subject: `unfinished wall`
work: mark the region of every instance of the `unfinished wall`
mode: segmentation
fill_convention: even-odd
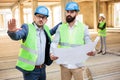
[[[90,29],[93,29],[94,27],[94,15],[95,17],[94,13],[93,8],[94,10],[93,6],[94,8],[94,5],[92,1],[86,1],[84,2],[79,2],[80,10],[80,14],[84,15],[83,16],[83,22],[88,25]],[[106,14],[105,15],[106,17],[107,27],[109,27],[113,26],[113,15],[112,17],[113,13],[113,4],[110,3],[112,2],[100,2],[100,13]]]
[[[93,11],[93,2],[91,1],[89,2],[81,2],[79,3],[80,9],[80,14],[84,15],[83,16],[83,22],[89,26],[89,28],[93,28],[93,21],[94,23],[93,14],[94,16]]]
[[[107,3],[107,7],[108,5],[107,10],[108,10],[107,17],[107,26],[109,27],[113,27],[114,25],[114,4],[112,2],[108,2],[110,3]]]

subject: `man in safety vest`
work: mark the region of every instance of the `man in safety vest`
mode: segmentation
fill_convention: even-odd
[[[77,16],[79,11],[79,7],[77,3],[75,2],[68,2],[65,8],[66,12],[66,22],[62,22],[61,26],[60,24],[56,32],[53,42],[51,43],[51,47],[50,52],[51,56],[50,56],[52,60],[55,60],[59,58],[60,57],[54,56],[53,49],[53,48],[57,48],[59,44],[60,49],[61,48],[66,48],[78,46],[86,44],[90,42],[91,42],[90,35],[89,37],[88,27],[87,27],[82,23],[76,20],[76,16]],[[71,80],[72,76],[73,76],[75,80],[83,80],[83,69],[84,65],[83,63],[79,63],[77,64],[62,64],[60,65],[61,69],[61,80]],[[87,53],[87,55],[92,56],[96,55],[95,54],[92,50],[91,52]],[[73,54],[75,54],[74,52]]]
[[[98,54],[102,53],[103,55],[106,54],[106,25],[105,18],[104,14],[100,14],[99,17],[99,22],[97,27],[98,29],[98,34],[100,37],[100,48],[98,52]]]
[[[8,35],[9,35],[11,39],[16,40],[21,40],[21,46],[20,51],[17,62],[16,67],[18,70],[22,71],[24,79],[25,80],[46,80],[46,65],[50,65],[52,62],[51,58],[50,60],[49,50],[51,41],[51,37],[49,29],[47,25],[44,24],[47,22],[47,17],[49,16],[49,12],[47,8],[44,6],[38,6],[35,11],[34,14],[34,22],[30,24],[24,24],[20,27],[22,28],[17,28],[16,25],[16,21],[15,19],[11,19],[8,23]]]

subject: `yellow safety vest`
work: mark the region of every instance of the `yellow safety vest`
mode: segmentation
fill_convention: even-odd
[[[106,29],[101,30],[100,28],[98,31],[98,35],[101,36],[106,36]],[[99,26],[101,29],[105,23],[106,22],[101,22]]]
[[[28,71],[32,71],[34,69],[37,58],[38,57],[37,52],[38,51],[37,48],[37,41],[36,30],[33,24],[28,24],[28,34],[26,39],[24,43],[22,41],[21,46],[20,53],[18,58],[16,66],[17,66],[23,69]],[[45,24],[44,29],[47,33],[50,38],[51,38],[51,36],[48,28]]]
[[[64,48],[65,47],[71,47],[83,45],[85,43],[84,40],[84,24],[83,24],[79,22],[78,21],[77,25],[74,26],[74,29],[72,35],[69,34],[69,28],[67,23],[63,23],[60,27],[60,47]]]

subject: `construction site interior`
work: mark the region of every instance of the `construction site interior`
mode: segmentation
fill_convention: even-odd
[[[104,14],[106,18],[106,25],[107,35],[106,39],[107,47],[107,52],[105,55],[99,54],[94,55],[96,56],[90,57],[88,58],[85,64],[90,69],[93,80],[120,80],[120,0],[0,0],[0,80],[23,80],[23,76],[21,72],[16,69],[15,67],[19,52],[20,46],[20,41],[17,41],[11,40],[7,33],[8,29],[8,22],[11,18],[15,18],[17,23],[16,26],[20,28],[23,23],[31,23],[33,22],[33,18],[34,12],[36,7],[40,5],[46,6],[49,10],[50,11],[50,15],[46,24],[48,25],[50,29],[52,28],[60,22],[65,20],[64,19],[65,12],[64,8],[67,2],[72,1],[74,1],[78,3],[80,7],[80,11],[77,17],[78,20],[86,24],[89,28],[90,36],[93,41],[98,36],[97,29],[98,18],[99,14]],[[47,80],[61,80],[60,73],[60,68],[58,64],[54,61],[52,65],[51,66],[47,66]],[[88,80],[86,73],[85,71],[84,74],[84,80]],[[100,41],[99,41],[96,47],[96,51],[97,50],[100,44]]]

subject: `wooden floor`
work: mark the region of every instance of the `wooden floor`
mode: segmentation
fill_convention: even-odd
[[[96,56],[92,57],[91,57],[87,60],[86,64],[90,69],[92,73],[92,75],[94,79],[95,80],[120,80],[120,37],[120,33],[108,33],[107,38],[107,54],[105,55],[97,54]],[[19,41],[15,41],[11,40],[8,36],[4,35],[6,36],[0,36],[0,80],[23,80],[21,72],[19,72],[19,71],[15,69],[15,65],[16,63],[17,57],[19,50],[19,45],[20,47]],[[60,70],[59,65],[58,65],[54,62],[51,66],[47,67],[47,80],[61,80],[60,75]],[[96,33],[91,33],[91,37],[93,41],[97,35]],[[85,80],[87,80],[86,75],[86,73],[84,73],[85,77]],[[97,49],[99,45],[99,43],[98,42]]]

